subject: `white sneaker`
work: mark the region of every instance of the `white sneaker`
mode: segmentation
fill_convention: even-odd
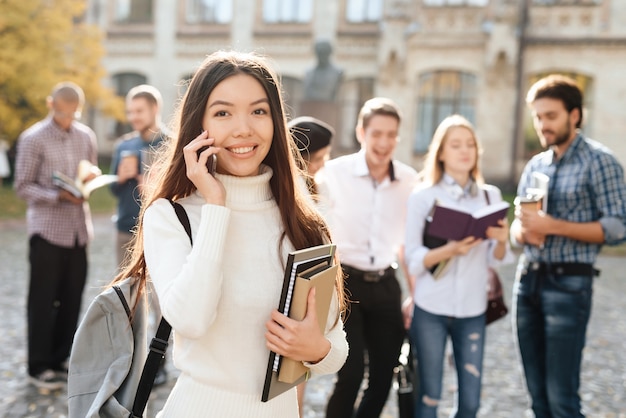
[[[66,380],[61,377],[54,371],[50,369],[47,369],[35,376],[29,376],[28,379],[29,383],[38,388],[53,390],[63,388],[66,384]]]

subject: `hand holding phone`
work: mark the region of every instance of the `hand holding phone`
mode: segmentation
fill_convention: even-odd
[[[215,154],[211,154],[207,160],[207,164],[206,164],[209,174],[214,175],[216,170],[217,159],[217,155]],[[207,149],[211,147],[209,146],[203,146],[197,151],[197,155],[199,159],[200,158],[200,154]]]

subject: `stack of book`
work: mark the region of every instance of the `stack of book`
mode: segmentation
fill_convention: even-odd
[[[296,320],[303,320],[306,314],[308,294],[311,289],[315,287],[315,292],[318,323],[320,330],[324,332],[335,287],[335,283],[339,266],[333,263],[336,247],[333,243],[291,252],[288,256],[278,310],[285,315]],[[310,370],[301,362],[270,352],[261,401],[265,402],[281,394],[309,378]]]

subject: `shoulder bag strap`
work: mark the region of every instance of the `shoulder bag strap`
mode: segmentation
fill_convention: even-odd
[[[161,318],[156,335],[151,341],[148,355],[142,373],[131,412],[129,418],[141,418],[147,404],[159,366],[164,357],[167,350],[169,337],[171,332],[171,325],[163,318]],[[180,222],[183,226],[191,242],[193,245],[190,223],[188,216],[182,205],[169,199],[169,201],[173,207]]]

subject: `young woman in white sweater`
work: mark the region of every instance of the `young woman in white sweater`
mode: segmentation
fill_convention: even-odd
[[[287,252],[329,242],[330,236],[324,220],[309,206],[296,183],[298,174],[294,157],[295,147],[288,135],[278,79],[265,60],[253,54],[218,52],[207,57],[192,79],[178,111],[174,135],[156,164],[151,190],[147,190],[133,251],[134,257],[120,277],[136,276],[145,281],[148,273],[154,284],[163,314],[174,330],[173,362],[181,373],[159,417],[215,417],[296,418],[298,414],[295,388],[267,402],[261,402],[261,394],[270,350],[287,357],[302,361],[316,374],[336,373],[344,363],[348,350],[341,318],[345,303],[341,276],[336,280],[336,292],[324,333],[318,328],[314,305],[314,294],[309,294],[307,315],[303,321],[293,321],[277,312]],[[167,198],[175,200],[184,207],[190,219],[193,241],[192,247]],[[217,155],[217,168],[214,176],[208,172],[207,161]]]

